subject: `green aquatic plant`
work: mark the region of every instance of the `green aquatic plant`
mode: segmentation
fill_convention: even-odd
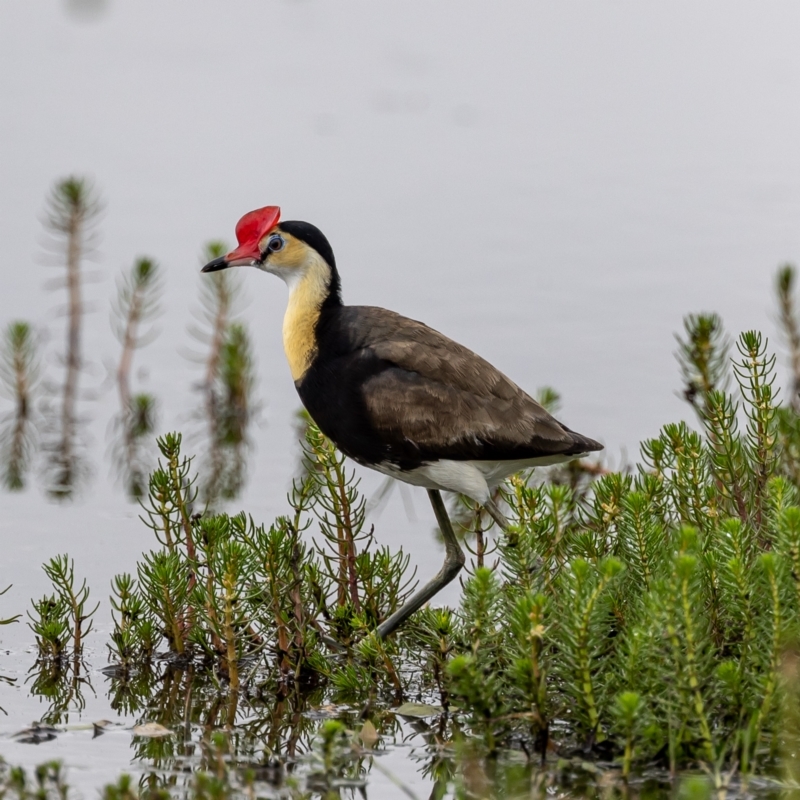
[[[355,633],[354,624],[362,633],[373,628],[401,605],[412,590],[413,576],[408,576],[409,557],[400,552],[393,554],[386,547],[376,547],[371,531],[365,531],[366,502],[358,489],[359,481],[343,456],[313,423],[306,428],[303,445],[305,478],[301,484],[295,484],[294,497],[304,499],[297,502],[296,511],[300,514],[306,507],[317,519],[322,539],[316,546],[321,568],[317,574],[320,596],[327,604],[331,599],[331,589],[335,594],[337,613],[334,634],[338,641],[348,642]]]
[[[54,594],[32,603],[33,613],[28,612],[31,621],[29,625],[36,635],[40,653],[43,658],[57,659],[70,653],[78,660],[83,652],[84,640],[93,628],[92,618],[99,606],[99,601],[90,611],[88,607],[90,592],[85,580],[78,586],[75,577],[74,561],[66,555],[59,555],[42,566],[53,586]]]
[[[125,670],[129,669],[132,663],[149,662],[155,654],[156,648],[161,638],[155,625],[154,620],[148,613],[144,598],[136,581],[127,572],[114,577],[112,584],[112,594],[110,600],[114,625],[111,635],[109,649],[117,662]]]
[[[678,360],[684,383],[683,396],[702,415],[706,413],[707,397],[713,390],[724,391],[727,387],[730,372],[729,359],[730,342],[724,331],[721,318],[716,314],[691,314],[684,318],[684,337],[676,336],[678,344]]]
[[[278,683],[313,680],[313,676],[331,676],[335,670],[324,655],[330,648],[346,648],[396,608],[409,590],[408,557],[375,546],[371,532],[363,532],[364,506],[353,474],[345,469],[343,458],[313,426],[306,431],[305,476],[296,482],[290,498],[294,517],[280,517],[268,530],[245,515],[205,514],[194,511],[197,494],[191,459],[181,455],[181,435],[170,434],[157,440],[163,458],[150,478],[144,520],[156,536],[159,547],[147,553],[137,567],[136,579],[124,574],[114,578],[112,654],[123,669],[150,658],[162,646],[181,659],[202,659],[234,696],[262,670],[273,670]],[[302,535],[316,521],[322,539],[315,545],[303,540]],[[381,650],[376,656],[375,669],[392,671],[390,658]]]
[[[501,489],[511,522],[510,530],[494,534],[492,559],[476,551],[459,608],[421,610],[397,636],[382,644],[369,633],[401,603],[410,579],[407,556],[375,546],[356,479],[342,457],[310,421],[304,429],[303,470],[290,495],[292,514],[265,528],[245,515],[197,514],[192,461],[182,455],[180,435],[159,439],[163,462],[151,477],[145,517],[161,545],[140,563],[137,580],[117,578],[115,596],[117,656],[121,664],[136,651],[136,626],[148,621],[147,653],[164,647],[199,670],[208,669],[233,700],[226,708],[226,725],[235,724],[237,698],[259,681],[286,693],[293,686],[325,686],[344,702],[373,702],[380,696],[398,701],[415,693],[433,692],[489,752],[497,752],[518,736],[541,758],[551,747],[618,760],[626,776],[642,764],[659,763],[674,770],[699,761],[718,778],[733,767],[748,774],[769,768],[774,757],[777,713],[782,701],[781,656],[800,611],[800,513],[798,489],[783,474],[786,456],[780,446],[774,385],[775,362],[758,333],[741,335],[732,372],[739,396],[709,387],[703,398],[700,433],[684,423],[666,425],[656,438],[644,442],[638,472],[597,475],[586,492],[517,475]],[[705,351],[705,363],[716,364],[715,352]]]
[[[40,657],[55,660],[59,659],[66,653],[69,639],[69,608],[65,600],[57,595],[43,596],[39,601],[32,601],[33,613],[28,612],[30,619],[29,626],[35,635]]]
[[[198,570],[191,600],[194,616],[192,620],[192,643],[217,659],[218,674],[227,681],[231,694],[237,695],[240,685],[240,662],[247,651],[261,644],[261,638],[251,624],[251,596],[260,591],[255,576],[257,563],[253,550],[240,540],[240,536],[248,532],[252,535],[253,529],[243,515],[232,519],[225,514],[198,520]]]
[[[61,761],[50,761],[41,764],[34,769],[32,779],[22,767],[10,767],[0,756],[0,800],[34,800],[66,798],[68,794],[68,787]]]
[[[291,489],[287,514],[264,526],[246,514],[215,513],[199,502],[201,481],[178,433],[159,438],[160,461],[150,477],[142,515],[157,541],[135,568],[113,581],[115,700],[121,708],[146,708],[146,692],[160,692],[171,709],[162,722],[175,727],[200,686],[213,687],[199,716],[234,737],[248,719],[274,752],[310,747],[312,723],[301,723],[308,698],[360,707],[379,737],[377,711],[391,705],[440,714],[442,728],[489,780],[508,747],[520,747],[538,764],[555,752],[570,764],[599,760],[617,764],[624,779],[647,767],[676,771],[699,764],[718,788],[734,773],[747,777],[775,773],[787,730],[781,711],[794,707],[787,673],[800,633],[800,426],[793,408],[779,405],[774,357],[761,334],[745,331],[730,348],[717,317],[688,317],[679,355],[697,418],[695,428],[685,422],[669,423],[643,445],[636,469],[612,472],[601,464],[575,484],[567,473],[514,475],[498,491],[511,525],[501,532],[465,505],[464,530],[473,552],[456,608],[423,607],[395,636],[381,642],[372,631],[402,603],[414,580],[407,555],[376,543],[355,472],[313,423],[304,419],[301,472]],[[37,637],[52,658],[68,648],[76,614],[61,591],[36,607]],[[334,764],[339,745],[353,740],[329,724],[315,746],[324,774],[355,779],[359,766]],[[176,742],[143,743],[141,751],[166,762],[179,756]],[[497,773],[508,784],[533,778]]]
[[[708,333],[720,330],[716,322],[692,340],[702,345],[705,380],[700,417],[705,430],[700,434],[684,424],[666,425],[659,436],[642,444],[643,463],[635,475],[606,474],[592,483],[589,495],[578,500],[563,486],[537,485],[517,475],[504,490],[513,526],[499,536],[494,585],[480,569],[467,585],[459,614],[466,627],[451,652],[449,688],[490,750],[528,724],[534,748],[551,738],[557,720],[561,746],[618,757],[626,775],[638,764],[660,760],[674,770],[700,760],[720,781],[723,770],[733,767],[747,773],[770,768],[781,703],[780,662],[784,645],[797,635],[800,516],[797,487],[785,479],[787,454],[781,447],[777,418],[788,410],[776,406],[775,361],[758,333],[741,334],[732,371],[739,397],[724,392],[723,365],[715,349],[723,340]],[[696,318],[686,323],[690,331],[698,325]]]
[[[90,592],[85,580],[78,585],[75,576],[74,562],[66,555],[53,557],[43,568],[54,589],[53,594],[32,602],[32,611],[28,612],[29,626],[35,634],[39,657],[31,672],[31,693],[49,701],[49,707],[42,720],[50,725],[63,722],[67,719],[70,710],[81,711],[85,705],[83,689],[88,683],[83,666],[84,641],[93,628],[93,617],[99,605],[89,608]]]

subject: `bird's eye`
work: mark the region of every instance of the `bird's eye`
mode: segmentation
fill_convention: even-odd
[[[285,240],[281,237],[276,235],[270,238],[267,245],[267,251],[271,253],[277,252],[283,249],[285,245]]]

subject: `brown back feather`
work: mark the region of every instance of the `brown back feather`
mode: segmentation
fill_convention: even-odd
[[[386,363],[386,368],[369,377],[363,385],[362,395],[371,424],[390,441],[400,438],[424,451],[441,452],[441,457],[508,458],[577,453],[600,449],[600,445],[590,439],[573,433],[554,418],[537,402],[483,358],[424,324],[383,309],[370,307],[347,307],[354,317],[348,327],[354,335],[351,345]]]

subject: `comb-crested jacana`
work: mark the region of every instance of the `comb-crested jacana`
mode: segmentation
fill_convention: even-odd
[[[447,556],[440,572],[376,630],[385,638],[458,574],[465,557],[456,539],[439,491],[459,492],[482,504],[502,528],[508,524],[491,497],[491,489],[510,475],[526,468],[569,461],[603,448],[598,442],[570,430],[487,361],[426,325],[379,307],[343,305],[333,250],[324,235],[311,223],[280,220],[280,208],[271,205],[246,214],[236,226],[238,248],[202,267],[204,273],[236,266],[253,266],[283,278],[290,290],[283,326],[283,342],[291,373],[302,402],[319,428],[344,453],[358,463],[408,483],[426,488],[445,542]]]

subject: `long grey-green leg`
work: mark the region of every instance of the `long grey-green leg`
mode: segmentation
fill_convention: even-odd
[[[446,551],[446,555],[444,563],[438,574],[397,611],[381,624],[377,629],[377,633],[380,638],[385,639],[401,625],[417,610],[442,589],[446,585],[454,579],[465,563],[465,556],[457,541],[441,495],[438,490],[428,490],[428,494],[444,540]]]

